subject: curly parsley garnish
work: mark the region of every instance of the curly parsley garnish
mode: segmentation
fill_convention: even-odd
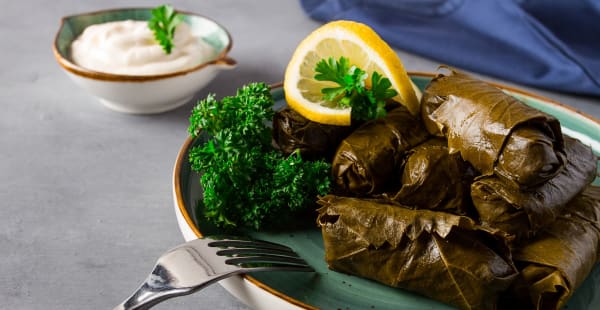
[[[173,42],[176,26],[183,21],[183,17],[176,12],[172,6],[168,5],[162,5],[151,10],[152,18],[148,22],[148,26],[153,32],[156,40],[162,47],[166,54],[170,54],[174,46]]]
[[[340,87],[328,87],[321,90],[324,96],[324,100],[332,102],[344,107],[352,107],[352,118],[359,120],[367,120],[382,117],[386,115],[385,105],[387,100],[397,95],[397,91],[393,89],[390,81],[377,72],[373,72],[371,79],[371,86],[369,90],[365,86],[365,81],[369,75],[365,71],[350,64],[349,58],[341,57],[336,61],[333,57],[329,57],[327,60],[323,59],[318,62],[315,69],[316,72],[315,79],[321,81],[329,81],[337,83]]]
[[[328,193],[330,184],[329,173],[330,165],[323,161],[304,161],[298,152],[286,157],[274,149],[271,144],[272,128],[266,125],[271,122],[274,112],[272,108],[274,103],[269,87],[262,83],[251,83],[238,90],[236,96],[225,97],[219,101],[212,95],[198,102],[191,112],[189,131],[194,138],[202,132],[208,136],[207,142],[192,148],[189,155],[192,169],[201,173],[201,183],[203,190],[204,215],[210,222],[222,227],[249,227],[258,229],[268,224],[272,224],[315,205],[317,195],[324,195]]]

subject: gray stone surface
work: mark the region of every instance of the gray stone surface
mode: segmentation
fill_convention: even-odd
[[[124,115],[108,110],[69,80],[54,60],[51,47],[61,16],[106,8],[159,5],[164,1],[115,1],[36,0],[32,1],[3,1],[0,17],[0,239],[0,309],[111,309],[132,291],[146,275],[157,256],[167,249],[183,241],[176,223],[171,196],[171,175],[175,157],[186,136],[187,120],[192,103],[168,113],[151,116]],[[231,56],[240,62],[235,70],[224,72],[197,96],[203,97],[210,92],[230,96],[238,86],[251,81],[277,82],[281,80],[286,64],[299,41],[320,24],[304,16],[297,1],[215,1],[193,1],[171,0],[175,8],[196,12],[211,17],[229,29],[234,41]],[[157,309],[247,309],[216,284],[195,295],[161,304]],[[538,91],[542,95],[564,102],[599,118],[600,104],[595,99]],[[408,71],[434,71],[438,63],[399,51]]]

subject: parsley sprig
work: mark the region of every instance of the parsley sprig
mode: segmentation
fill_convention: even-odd
[[[303,160],[298,152],[286,157],[272,148],[271,142],[272,128],[266,125],[271,122],[274,112],[272,108],[274,101],[270,92],[270,88],[263,83],[251,83],[239,89],[236,95],[217,100],[213,94],[198,102],[191,113],[189,131],[192,136],[206,134],[207,142],[192,148],[189,157],[192,169],[201,173],[201,183],[203,190],[203,213],[210,222],[222,227],[250,227],[256,229],[278,222],[284,223],[282,219],[302,211],[314,205],[317,195],[324,195],[328,193],[330,181],[329,176],[330,165],[323,161],[310,162]]]
[[[148,26],[153,32],[156,40],[162,47],[166,54],[170,54],[174,45],[173,41],[176,27],[179,23],[183,21],[183,17],[176,12],[172,6],[168,5],[162,5],[151,10],[152,18],[148,22]]]
[[[365,71],[350,64],[349,58],[341,57],[337,60],[330,56],[327,60],[323,59],[318,62],[315,68],[316,73],[314,79],[321,81],[330,81],[338,84],[338,87],[326,87],[321,90],[324,100],[331,102],[343,107],[352,107],[352,118],[359,120],[367,120],[382,117],[386,115],[385,105],[387,100],[397,95],[397,91],[393,89],[390,80],[377,72],[373,72],[371,79],[371,86],[368,90],[365,85],[365,80],[369,77]]]

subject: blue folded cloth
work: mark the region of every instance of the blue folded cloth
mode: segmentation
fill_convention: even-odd
[[[392,46],[433,59],[442,63],[516,82],[553,90],[587,95],[600,96],[600,0],[301,0],[302,7],[310,17],[320,21],[327,21],[343,19],[358,21],[369,25]]]

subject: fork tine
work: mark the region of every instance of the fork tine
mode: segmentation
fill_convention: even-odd
[[[208,243],[208,246],[213,247],[221,247],[226,248],[230,247],[235,248],[248,248],[273,249],[275,250],[295,252],[290,248],[284,245],[279,244],[266,241],[262,240],[235,240],[229,239],[231,240],[218,240]]]
[[[310,266],[283,265],[277,264],[255,264],[251,265],[247,265],[243,267],[239,270],[243,270],[244,273],[260,272],[269,271],[267,272],[276,271],[287,271],[312,272],[316,271]]]
[[[230,248],[226,249],[220,250],[215,253],[220,256],[244,256],[259,255],[276,256],[292,258],[299,258],[300,256],[296,253],[292,251],[284,251],[272,249],[266,249],[244,248]]]
[[[306,261],[300,258],[289,258],[274,256],[249,256],[247,257],[237,257],[226,259],[225,263],[229,265],[236,265],[242,267],[255,264],[269,264],[269,266],[273,265],[302,266],[309,266]]]

